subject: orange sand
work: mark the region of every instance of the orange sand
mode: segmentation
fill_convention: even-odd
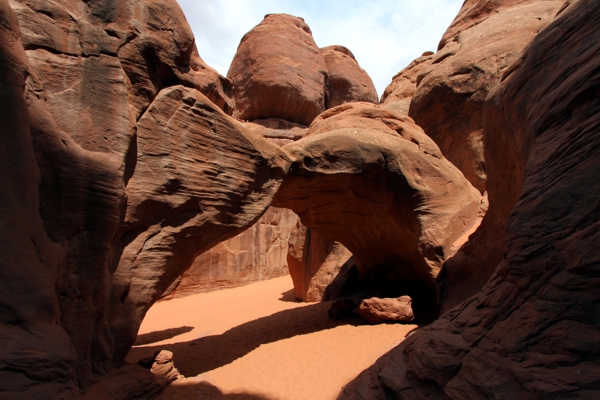
[[[136,346],[130,352],[127,361],[132,362],[153,355],[156,350],[165,349],[173,351],[175,367],[188,378],[173,382],[159,398],[164,399],[184,399],[215,398],[206,393],[207,381],[221,389],[227,398],[326,400],[335,399],[342,387],[353,379],[385,352],[398,343],[417,326],[399,324],[365,325],[358,319],[331,321],[326,314],[331,302],[315,303],[297,303],[293,301],[291,277],[286,276],[232,289],[228,289],[160,302],[152,307],[143,322]]]

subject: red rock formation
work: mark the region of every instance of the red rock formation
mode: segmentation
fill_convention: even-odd
[[[28,398],[70,398],[97,377],[106,374],[126,353],[144,313],[200,251],[236,234],[251,224],[265,211],[287,167],[284,154],[262,137],[246,130],[197,90],[202,90],[227,111],[227,80],[206,67],[195,53],[192,33],[175,1],[123,2],[62,2],[15,2],[1,4],[3,79],[10,79],[3,89],[6,115],[2,138],[7,138],[5,164],[6,179],[15,179],[22,189],[7,183],[6,206],[15,222],[2,226],[3,259],[11,265],[2,268],[0,304],[5,309],[1,340],[6,342],[1,359],[8,369],[0,371],[0,389]],[[22,42],[18,42],[17,18]]]
[[[241,41],[227,76],[234,84],[235,116],[244,120],[264,119],[272,117],[285,119],[292,122],[309,125],[315,117],[325,109],[324,85],[327,67],[312,37],[312,32],[303,19],[284,14],[272,14],[265,16],[263,21],[244,36]]]
[[[43,221],[39,213],[39,187],[40,173],[33,147],[31,131],[32,117],[29,112],[27,101],[27,81],[31,78],[27,59],[20,39],[18,22],[7,1],[1,0],[0,5],[0,109],[0,150],[0,243],[0,310],[0,392],[13,394],[22,398],[48,398],[46,392],[59,393],[65,398],[74,397],[77,392],[77,383],[75,378],[76,355],[68,335],[60,325],[60,305],[54,289],[61,271],[60,261],[65,251],[59,244],[53,243],[43,226]]]
[[[414,316],[412,308],[412,299],[408,296],[403,296],[396,298],[383,298],[383,299],[375,297],[362,300],[356,311],[364,320],[372,324],[376,324],[386,322],[410,322],[414,320]]]
[[[118,248],[119,260],[112,278],[111,302],[112,308],[111,330],[116,341],[115,356],[117,360],[125,357],[137,334],[137,330],[147,310],[192,263],[195,257],[225,239],[232,237],[256,222],[269,205],[287,168],[286,158],[279,148],[226,115],[197,90],[177,85],[162,90],[139,121],[137,133],[137,158],[135,170],[127,185],[128,203]]]
[[[218,244],[211,249],[203,253],[194,260],[191,267],[183,273],[181,281],[174,293],[174,298],[200,292],[210,291],[228,287],[233,287],[289,274],[287,261],[288,245],[288,238],[298,219],[296,215],[290,210],[272,207],[250,228],[239,235]]]
[[[383,107],[400,113],[408,115],[410,104],[418,85],[423,77],[428,73],[431,67],[431,63],[433,56],[433,52],[425,52],[422,56],[412,61],[409,65],[394,76],[391,83],[386,88],[381,98],[381,103]]]
[[[437,314],[437,294],[432,282],[452,245],[476,220],[481,197],[456,168],[443,158],[437,147],[410,118],[368,103],[354,103],[339,106],[324,113],[314,122],[304,138],[283,148],[293,158],[292,166],[274,200],[274,206],[290,208],[299,215],[304,225],[344,244],[356,257],[361,278],[382,292],[393,292],[390,297],[408,294],[414,299],[416,315]]]
[[[325,61],[327,67],[326,94],[325,108],[328,109],[346,103],[360,101],[369,102],[377,104],[378,98],[376,90],[371,79],[368,75],[359,65],[351,51],[342,46],[336,45],[319,49]]]
[[[233,92],[235,101],[235,117],[251,121],[259,119],[277,118],[309,126],[315,117],[326,109],[343,103],[355,101],[365,101],[377,103],[377,94],[370,78],[358,64],[349,50],[341,46],[330,46],[319,50],[312,37],[312,32],[303,19],[285,14],[268,14],[263,21],[244,36],[241,41],[227,76],[234,84]]]
[[[417,332],[360,376],[340,397],[355,399],[398,397],[403,398],[595,398],[600,384],[600,320],[599,269],[600,211],[597,194],[600,190],[600,67],[600,2],[580,0],[566,4],[554,21],[537,36],[511,68],[505,72],[503,82],[486,99],[484,129],[509,151],[501,153],[505,159],[501,164],[491,163],[489,172],[495,176],[495,185],[521,193],[507,223],[506,252],[494,275],[481,292],[444,315],[432,325]],[[490,212],[496,201],[490,197]]]
[[[354,262],[352,255],[341,243],[331,240],[315,231],[307,228],[298,221],[289,237],[289,250],[287,254],[287,263],[294,285],[294,296],[298,301],[315,302],[337,298],[343,294],[343,288]]]
[[[497,85],[503,72],[514,62],[525,45],[534,37],[536,33],[550,22],[564,0],[545,1],[529,0],[500,0],[492,2],[485,0],[467,0],[440,43],[438,51],[431,60],[431,66],[421,73],[418,88],[411,102],[409,114],[439,146],[445,157],[459,168],[470,182],[482,193],[486,190],[486,171],[484,159],[482,124],[483,103],[490,89]]]

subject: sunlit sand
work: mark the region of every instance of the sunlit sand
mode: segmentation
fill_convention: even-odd
[[[335,321],[329,319],[327,313],[330,303],[298,303],[293,301],[291,277],[287,276],[232,289],[228,289],[160,302],[151,308],[141,326],[137,343],[128,356],[127,362],[135,362],[142,358],[151,356],[158,350],[165,349],[173,351],[175,365],[186,378],[174,382],[161,394],[160,399],[187,399],[212,398],[217,386],[226,398],[275,399],[335,399],[343,386],[372,364],[380,356],[403,339],[416,325],[396,324],[366,325],[358,318]]]

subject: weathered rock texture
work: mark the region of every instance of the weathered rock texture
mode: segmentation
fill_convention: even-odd
[[[229,116],[228,80],[206,67],[195,51],[192,33],[177,3],[170,0],[136,1],[1,1],[1,18],[3,122],[3,183],[2,254],[0,305],[3,320],[0,389],[22,398],[70,398],[121,361],[132,344],[145,311],[191,263],[196,255],[253,224],[266,209],[288,167],[287,157],[280,149]]]
[[[237,236],[220,243],[211,249],[203,253],[194,260],[191,267],[183,273],[181,282],[173,294],[176,297],[197,293],[242,285],[289,274],[287,261],[288,247],[288,239],[299,218],[290,210],[271,207],[253,226]]]
[[[111,301],[112,307],[111,331],[119,344],[114,355],[124,357],[135,340],[138,327],[131,320],[140,322],[149,307],[193,261],[195,257],[223,240],[233,236],[254,223],[267,208],[287,168],[286,163],[279,148],[226,115],[197,90],[176,86],[162,90],[138,123],[138,139],[136,168],[127,186],[128,203],[117,252],[120,256],[112,281]]]
[[[227,76],[234,83],[235,116],[244,120],[251,120],[275,117],[307,125],[319,114],[325,110],[325,99],[324,90],[327,67],[313,39],[311,30],[303,19],[284,14],[266,15],[263,21],[244,36],[241,41]]]
[[[313,39],[311,30],[303,19],[285,14],[268,14],[263,21],[244,36],[241,41],[227,76],[233,83],[233,94],[235,101],[235,116],[243,120],[278,118],[308,126],[321,113],[326,109],[342,103],[356,101],[367,101],[377,103],[377,94],[370,78],[360,67],[349,50],[341,46],[332,46],[319,49]]]
[[[294,285],[294,295],[297,300],[313,302],[337,298],[344,294],[344,287],[350,277],[354,263],[353,254],[340,243],[330,239],[303,225],[299,220],[289,236],[289,250],[287,254],[287,263]]]
[[[304,139],[283,147],[293,160],[291,168],[274,200],[274,206],[290,208],[298,214],[304,224],[327,237],[341,242],[354,254],[361,278],[387,298],[407,294],[413,298],[416,316],[437,315],[437,296],[433,282],[453,242],[475,223],[481,199],[479,194],[455,167],[444,158],[437,147],[410,118],[368,103],[353,103],[336,107],[322,114],[313,123]]]
[[[402,296],[397,298],[383,298],[383,299],[375,297],[362,300],[356,311],[364,320],[372,324],[387,322],[410,322],[414,320],[414,316],[412,308],[412,299],[408,296]]]
[[[425,52],[422,56],[412,61],[409,65],[394,76],[391,84],[387,86],[381,98],[381,103],[383,107],[400,113],[408,115],[410,104],[418,85],[422,79],[429,71],[433,57],[433,52]]]
[[[322,48],[320,50],[327,67],[326,92],[326,110],[345,103],[360,101],[369,102],[378,104],[378,97],[374,85],[371,79],[368,75],[359,65],[351,51],[342,46],[336,45]]]
[[[490,281],[479,294],[450,311],[432,325],[417,332],[379,361],[348,387],[340,398],[367,399],[396,397],[402,399],[425,398],[520,398],[524,399],[567,398],[596,398],[600,384],[600,297],[600,257],[597,244],[600,239],[600,211],[597,194],[600,190],[600,38],[597,27],[600,23],[600,2],[579,0],[566,7],[548,27],[541,31],[517,61],[505,74],[502,84],[486,99],[484,128],[502,144],[503,163],[491,163],[489,172],[497,174],[495,183],[520,194],[518,200],[508,219],[505,256]]]
[[[438,145],[446,158],[459,168],[470,182],[483,193],[486,187],[486,171],[484,158],[482,122],[483,103],[489,91],[498,84],[503,73],[514,62],[525,45],[545,26],[550,22],[564,1],[560,0],[499,0],[491,2],[486,0],[467,0],[456,18],[443,36],[437,52],[430,61],[431,65],[419,73],[418,88],[410,104],[409,114]]]

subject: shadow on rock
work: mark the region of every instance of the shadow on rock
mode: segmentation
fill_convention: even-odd
[[[138,335],[136,340],[134,344],[136,346],[144,345],[153,343],[172,338],[179,335],[192,331],[195,327],[187,326],[184,326],[176,328],[171,328],[159,331],[155,331],[144,334]]]
[[[130,359],[137,360],[151,356],[158,350],[169,350],[173,352],[175,365],[184,376],[191,377],[212,370],[230,363],[247,354],[261,345],[300,335],[312,333],[342,325],[364,325],[363,321],[357,317],[335,321],[329,319],[328,312],[331,302],[322,302],[308,305],[303,307],[282,311],[243,324],[233,328],[219,335],[201,337],[187,342],[131,348]]]

